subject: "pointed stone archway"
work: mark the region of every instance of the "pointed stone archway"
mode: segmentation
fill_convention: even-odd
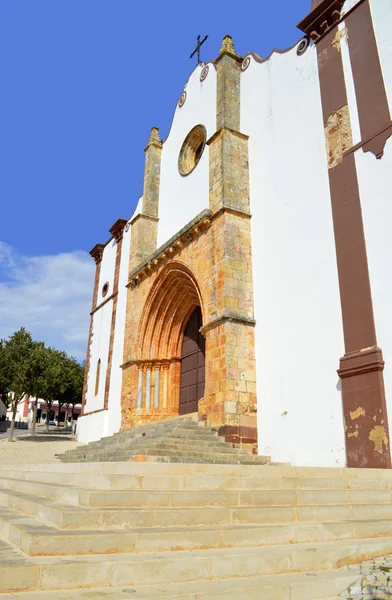
[[[171,263],[157,280],[151,290],[144,307],[140,324],[137,354],[138,379],[137,413],[149,420],[196,411],[200,394],[204,392],[204,365],[205,341],[199,330],[203,321],[203,304],[200,291],[194,275],[186,266],[180,263]],[[183,385],[183,406],[180,410],[181,381]],[[196,367],[196,371],[191,367],[194,363]]]

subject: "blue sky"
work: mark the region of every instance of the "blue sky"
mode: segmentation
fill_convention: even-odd
[[[109,227],[119,218],[129,218],[142,191],[144,151],[151,126],[158,125],[162,138],[167,135],[176,102],[197,60],[189,58],[198,34],[210,36],[202,48],[202,60],[216,59],[224,34],[232,34],[238,55],[253,51],[265,57],[275,48],[283,49],[295,43],[301,36],[295,25],[309,12],[311,0],[262,0],[241,3],[232,1],[207,2],[203,0],[188,2],[175,0],[140,2],[129,0],[0,0],[0,78],[1,82],[0,179],[0,337],[5,337],[24,324],[35,337],[80,357],[85,354],[94,266],[87,253],[98,242],[107,241]]]

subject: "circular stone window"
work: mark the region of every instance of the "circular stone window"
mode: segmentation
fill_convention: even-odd
[[[196,167],[203,153],[206,142],[206,128],[202,125],[198,125],[189,132],[182,145],[179,156],[178,165],[179,171],[182,176],[189,175]]]
[[[102,297],[105,297],[107,295],[109,288],[109,283],[107,282],[103,285],[102,290]]]

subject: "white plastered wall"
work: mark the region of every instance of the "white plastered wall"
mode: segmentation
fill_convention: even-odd
[[[124,232],[122,243],[122,249],[119,279],[119,284],[114,341],[113,345],[112,364],[108,405],[108,413],[105,431],[105,435],[111,435],[119,431],[121,426],[121,405],[122,371],[121,366],[123,360],[126,312],[127,290],[126,285],[128,281],[129,260],[131,229],[130,226],[128,230]]]
[[[370,5],[373,24],[382,72],[391,115],[392,118],[392,28],[392,0],[371,0]]]
[[[93,314],[92,339],[90,349],[90,365],[87,382],[86,402],[84,412],[89,413],[103,409],[110,337],[113,306],[113,300],[109,300]],[[102,289],[105,283],[109,283],[109,288],[105,297],[109,297],[113,292],[114,274],[117,245],[113,237],[104,248],[101,266],[97,298],[97,306],[103,302]],[[103,412],[100,418],[95,415],[88,415],[78,418],[78,441],[87,442],[98,439],[104,435],[105,414]],[[98,390],[95,395],[96,385],[97,366],[99,358],[101,360]],[[102,423],[98,429],[97,422]]]
[[[312,46],[299,58],[295,48],[284,54],[274,54],[262,65],[251,59],[251,64],[241,77],[241,131],[249,136],[249,151],[254,294],[255,300],[258,422],[259,453],[270,455],[274,461],[288,461],[295,465],[334,466],[345,464],[345,444],[340,381],[336,371],[344,349],[337,270],[318,73],[316,49]]]
[[[121,426],[121,404],[122,370],[125,329],[127,290],[126,286],[128,279],[130,245],[131,237],[131,227],[126,227],[123,235],[115,329],[113,348],[108,410],[97,413],[78,417],[77,434],[78,441],[86,443],[97,440],[104,436],[109,436],[119,431]],[[104,393],[110,337],[113,305],[113,301],[111,300],[94,314],[90,365],[85,412],[87,413],[102,409],[104,405]],[[115,240],[111,240],[105,248],[101,268],[98,299],[98,304],[102,301],[101,290],[104,283],[109,282],[109,296],[113,290],[115,262],[117,247]],[[99,391],[98,395],[94,396],[97,359],[101,357],[101,371]],[[128,223],[141,212],[142,198],[140,198],[133,214]]]
[[[193,172],[184,177],[180,175],[178,168],[178,158],[183,142],[190,131],[198,124],[204,125],[207,131],[207,140],[216,132],[216,71],[214,65],[208,64],[209,71],[205,80],[200,83],[201,66],[197,67],[190,77],[185,89],[186,93],[186,103],[181,107],[177,105],[169,134],[163,145],[161,161],[161,170],[159,204],[158,243],[158,247],[164,243],[203,210],[209,207],[209,146],[206,147],[197,167]]]

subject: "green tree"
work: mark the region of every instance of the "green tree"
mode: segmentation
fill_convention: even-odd
[[[51,412],[53,403],[57,400],[64,394],[65,386],[65,378],[63,373],[66,357],[67,359],[65,352],[59,351],[51,347],[47,347],[44,352],[42,365],[43,371],[43,379],[44,384],[40,396],[45,402],[47,406],[46,433],[49,431],[50,412]]]
[[[22,327],[7,340],[2,342],[1,358],[0,363],[0,376],[2,383],[8,390],[13,392],[9,396],[9,402],[12,412],[12,417],[8,440],[13,442],[13,436],[15,425],[15,420],[18,406],[26,397],[30,392],[32,373],[32,355],[34,347],[34,343],[30,334],[26,329]]]
[[[59,404],[59,412],[61,411],[60,407],[66,405],[67,409],[72,405],[72,418],[73,420],[74,407],[76,404],[81,403],[82,397],[84,378],[84,366],[79,364],[75,358],[67,356],[64,361],[62,388],[62,390],[59,394],[58,398]]]
[[[10,388],[9,390],[9,379],[7,367],[7,363],[5,351],[5,340],[0,340],[0,399],[3,403],[6,408],[8,408]]]

